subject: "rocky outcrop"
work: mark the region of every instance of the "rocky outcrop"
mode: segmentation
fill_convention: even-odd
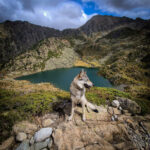
[[[58,112],[45,115],[37,118],[38,122],[36,122],[37,126],[39,127],[38,131],[34,132],[31,136],[26,139],[20,144],[18,145],[17,150],[22,150],[20,149],[29,150],[40,150],[44,149],[46,150],[50,149],[55,150],[55,149],[60,150],[76,150],[80,149],[85,150],[94,150],[98,149],[107,150],[105,149],[113,150],[118,149],[116,150],[129,149],[144,149],[148,150],[150,147],[149,143],[150,141],[150,137],[147,124],[149,122],[150,124],[150,116],[141,117],[143,116],[134,116],[132,117],[130,113],[126,111],[123,115],[117,108],[113,108],[115,115],[118,115],[118,121],[111,121],[111,116],[108,112],[107,107],[101,106],[97,106],[99,113],[91,112],[86,112],[87,120],[84,122],[82,121],[81,116],[82,111],[81,107],[77,107],[73,120],[69,122],[66,121],[69,114],[69,109],[71,106],[71,102],[65,102],[61,108],[64,113],[64,117],[59,116]],[[43,122],[49,119],[53,122],[46,128],[43,127]],[[22,122],[17,131],[21,131],[23,127],[26,122]]]

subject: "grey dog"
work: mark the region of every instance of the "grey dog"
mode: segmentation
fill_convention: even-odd
[[[97,108],[96,107],[96,106],[89,102],[87,100],[85,96],[86,88],[89,88],[93,86],[93,84],[89,79],[85,71],[82,68],[82,70],[74,79],[71,84],[70,89],[71,98],[72,104],[71,114],[68,119],[69,121],[72,120],[74,114],[75,106],[79,103],[81,104],[82,108],[82,120],[84,121],[86,120],[85,115],[85,107],[87,108],[88,112],[90,111],[89,108],[93,110],[94,111],[98,112]]]

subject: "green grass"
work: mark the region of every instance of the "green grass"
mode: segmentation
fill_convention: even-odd
[[[141,108],[141,113],[142,115],[149,114],[150,114],[150,101],[145,99],[137,98],[133,98],[134,101],[138,104],[139,104],[139,105]]]
[[[86,95],[88,100],[95,104],[100,105],[105,105],[107,100],[108,101],[110,102],[116,98],[114,97],[122,97],[131,98],[130,94],[128,93],[127,93],[111,88],[96,87],[92,88],[89,92],[88,91]]]
[[[10,90],[0,89],[0,133],[1,137],[0,139],[0,143],[11,135],[12,126],[13,126],[15,122],[27,119],[31,121],[33,117],[37,115],[42,115],[46,113],[49,113],[53,111],[53,104],[56,103],[60,102],[65,99],[68,99],[69,97],[69,93],[61,91],[59,92],[49,92],[43,91],[32,93],[27,94],[23,95],[23,93],[13,92],[15,91]]]

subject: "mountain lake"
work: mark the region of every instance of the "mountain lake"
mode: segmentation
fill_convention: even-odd
[[[63,90],[69,91],[69,88],[72,81],[76,75],[80,73],[81,69],[84,69],[86,71],[89,78],[94,84],[95,86],[102,87],[112,87],[112,84],[105,78],[99,75],[98,74],[98,68],[89,68],[77,67],[74,67],[70,68],[63,68],[51,70],[41,72],[29,75],[23,76],[16,78],[16,80],[27,80],[31,82],[32,83],[36,83],[49,82],[56,86],[57,87]]]

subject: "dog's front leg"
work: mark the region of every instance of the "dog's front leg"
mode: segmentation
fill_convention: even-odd
[[[86,121],[85,114],[85,102],[82,102],[82,120],[85,121]]]
[[[74,114],[75,104],[73,100],[72,102],[71,115],[69,116],[68,121],[71,121],[73,117]]]
[[[87,104],[86,103],[87,112],[90,113],[91,112]]]

